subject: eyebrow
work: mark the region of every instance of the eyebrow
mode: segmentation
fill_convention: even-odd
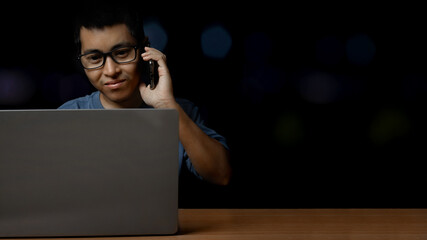
[[[129,42],[121,42],[115,45],[111,48],[110,47],[110,51],[113,51],[117,49],[123,47],[127,47],[134,46],[136,45]],[[90,54],[88,53],[102,52],[101,50],[97,49],[87,49],[89,50],[85,50],[81,55]]]

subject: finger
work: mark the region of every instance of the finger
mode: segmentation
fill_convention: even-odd
[[[141,54],[141,56],[142,57],[144,61],[148,61],[152,59],[153,58],[149,55],[145,53]]]
[[[144,51],[141,55],[142,56],[148,56],[152,55],[154,48],[146,47],[145,46]]]
[[[166,55],[165,55],[160,51],[154,48],[146,47],[145,48],[145,52],[140,55],[144,58],[147,58],[148,60],[152,59],[158,61],[164,60],[162,61],[166,62]]]
[[[145,52],[141,54],[141,57],[145,60],[143,61],[156,60],[157,62],[156,58],[155,54],[154,54],[150,52]]]

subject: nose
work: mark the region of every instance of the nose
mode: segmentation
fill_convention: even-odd
[[[103,69],[103,72],[105,76],[111,77],[113,78],[117,76],[120,72],[121,71],[117,63],[116,64],[110,56],[107,56],[105,62]]]

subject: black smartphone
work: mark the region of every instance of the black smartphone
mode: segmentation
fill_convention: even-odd
[[[151,60],[150,60],[147,62],[144,61],[145,68],[147,73],[149,73],[145,76],[143,76],[143,78],[145,81],[145,83],[150,85],[150,89],[154,90],[157,85],[159,80],[158,68],[158,64],[157,61]],[[150,48],[150,44],[148,40],[146,46]]]

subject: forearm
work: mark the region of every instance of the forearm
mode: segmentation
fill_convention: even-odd
[[[166,63],[166,56],[156,49],[146,47],[145,52],[140,55],[144,61],[155,60],[159,65],[158,69],[159,75],[159,81],[154,91],[142,81],[139,87],[140,93],[145,103],[158,109],[165,108],[172,108],[177,110],[179,114],[179,138],[196,171],[206,180],[216,184],[225,185],[229,182],[231,174],[231,169],[229,161],[229,155],[228,151],[221,143],[205,134],[192,120],[175,100],[173,94],[172,83]]]
[[[189,117],[177,103],[173,103],[169,107],[177,110],[179,114],[179,137],[182,144],[189,157],[190,158],[195,169],[203,178],[210,182],[221,185],[226,185],[229,183],[231,175],[231,169],[229,161],[229,152],[221,143],[205,134]]]

